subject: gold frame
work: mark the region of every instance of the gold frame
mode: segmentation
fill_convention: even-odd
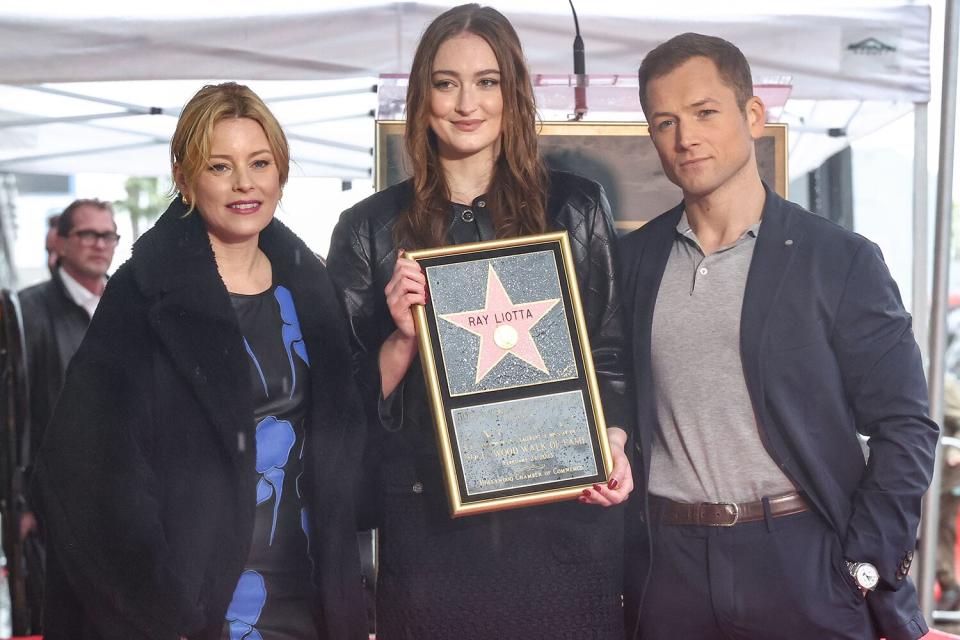
[[[648,124],[641,122],[582,122],[544,122],[539,125],[540,136],[579,136],[599,139],[606,136],[649,136]],[[771,186],[781,197],[788,198],[788,172],[787,125],[783,123],[770,123],[765,126],[763,139],[773,139],[773,167],[774,175]],[[380,190],[397,181],[389,179],[390,169],[387,151],[387,139],[395,135],[401,141],[406,122],[399,120],[381,120],[376,122],[375,165],[375,189]],[[621,232],[636,229],[646,221],[634,219],[623,220],[618,217],[623,212],[617,211],[617,203],[613,201],[615,224]],[[653,216],[672,207],[680,201],[679,188],[665,195],[663,208],[655,211]],[[598,180],[606,189],[610,199],[617,185],[608,184],[606,180]],[[758,162],[762,160],[769,162],[769,158],[758,158]]]
[[[434,422],[450,510],[453,518],[474,514],[572,499],[597,481],[581,482],[573,486],[530,492],[520,495],[472,500],[465,504],[461,491],[447,417],[448,407],[444,404],[433,346],[433,342],[426,306],[414,305],[414,313],[421,361]],[[581,392],[585,393],[594,419],[594,431],[591,435],[599,446],[601,460],[597,464],[598,472],[602,473],[604,483],[609,476],[613,465],[588,334],[583,312],[572,254],[567,233],[563,231],[518,238],[456,245],[448,247],[405,252],[405,257],[415,260],[486,252],[512,248],[541,245],[553,247],[559,244],[569,299],[575,324],[571,329],[576,332],[583,366]]]

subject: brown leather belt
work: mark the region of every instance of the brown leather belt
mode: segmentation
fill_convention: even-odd
[[[735,525],[739,523],[759,521],[765,518],[763,500],[743,503],[681,503],[651,495],[650,500],[651,504],[650,511],[655,521],[667,525],[717,526],[724,527]],[[770,516],[775,517],[785,516],[807,511],[809,507],[802,495],[798,491],[785,494],[768,497]]]

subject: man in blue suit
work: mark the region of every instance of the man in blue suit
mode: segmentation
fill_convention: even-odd
[[[759,178],[753,141],[763,134],[766,108],[753,94],[750,69],[741,51],[724,39],[684,33],[653,49],[640,66],[640,98],[665,174],[682,189],[683,202],[622,240],[623,286],[637,403],[635,481],[639,490],[629,504],[626,609],[628,636],[652,639],[915,639],[927,632],[909,573],[923,496],[931,478],[938,428],[928,417],[927,394],[920,355],[896,286],[875,244],[778,197]],[[869,457],[865,461],[858,434],[869,436]]]

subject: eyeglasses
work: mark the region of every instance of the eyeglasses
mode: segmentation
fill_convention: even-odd
[[[109,247],[116,246],[121,236],[114,232],[98,232],[91,230],[80,230],[70,232],[68,236],[77,237],[82,246],[95,246],[98,240],[103,242],[105,246]]]

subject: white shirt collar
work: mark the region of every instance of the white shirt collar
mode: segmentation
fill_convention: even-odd
[[[101,296],[95,294],[90,291],[71,276],[62,267],[58,267],[60,277],[68,294],[73,301],[87,311],[91,318],[95,311],[101,298]]]

